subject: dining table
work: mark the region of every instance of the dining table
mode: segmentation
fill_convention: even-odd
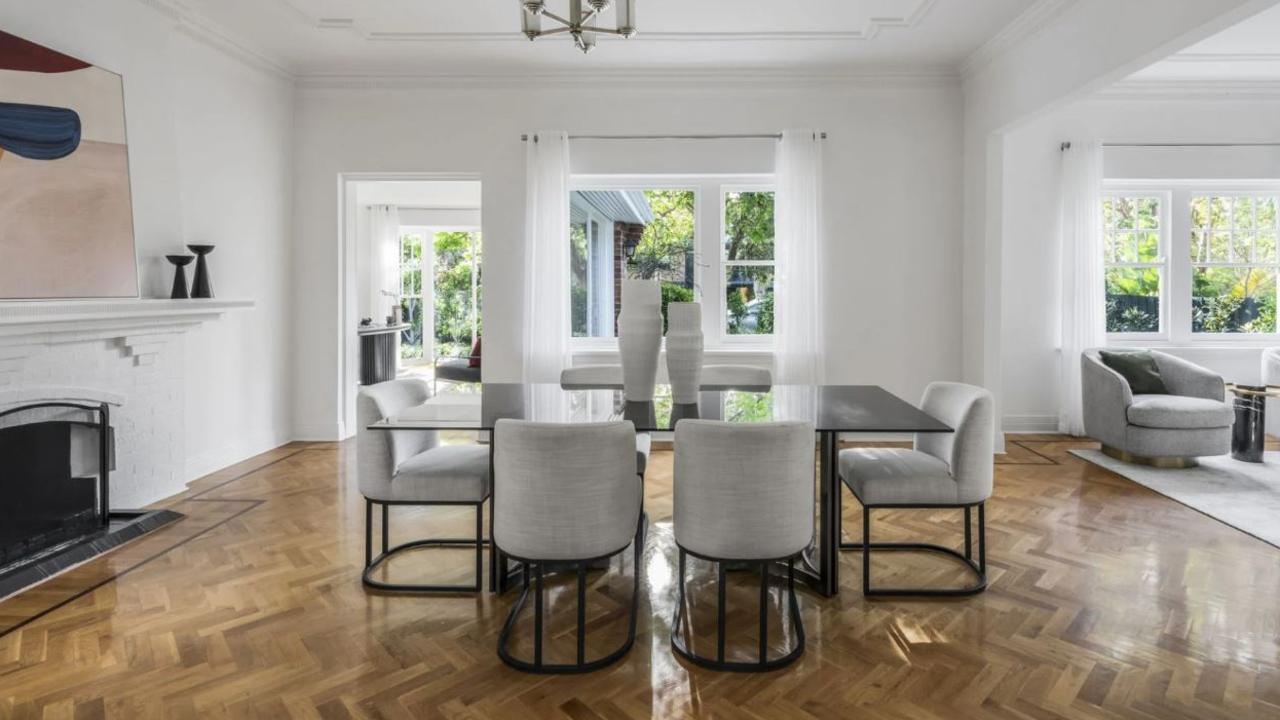
[[[768,388],[755,387],[702,389],[696,403],[672,403],[669,385],[658,385],[651,401],[626,400],[624,390],[614,387],[593,388],[563,387],[555,383],[484,383],[479,392],[460,400],[446,401],[446,394],[368,426],[370,430],[390,431],[461,430],[476,431],[489,437],[491,479],[496,446],[493,430],[500,419],[558,422],[632,421],[637,432],[659,433],[672,431],[684,419],[710,419],[734,422],[760,422],[802,420],[812,422],[817,436],[816,489],[816,536],[795,570],[798,581],[825,597],[838,595],[842,492],[838,463],[839,443],[841,434],[896,436],[903,434],[954,432],[951,427],[878,385],[775,384]],[[490,592],[503,593],[517,580],[512,564],[492,541],[493,497],[490,501]]]

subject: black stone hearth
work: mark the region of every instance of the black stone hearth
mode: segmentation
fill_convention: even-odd
[[[10,595],[150,531],[183,517],[169,510],[151,511],[110,510],[109,477],[114,462],[113,441],[108,406],[66,401],[39,403],[0,411],[0,599]]]

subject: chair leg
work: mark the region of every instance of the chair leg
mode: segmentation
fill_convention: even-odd
[[[476,514],[475,535],[469,538],[432,538],[413,541],[391,546],[390,541],[389,504],[381,502],[382,525],[380,531],[382,551],[375,557],[372,553],[373,539],[372,535],[373,505],[377,502],[366,498],[365,529],[365,565],[361,581],[366,587],[380,591],[402,593],[439,593],[478,592],[482,589],[483,573],[483,549],[491,543],[483,537],[483,501],[474,504]],[[400,552],[420,547],[475,547],[475,581],[468,585],[417,584],[390,583],[372,578],[376,568]],[[432,506],[434,503],[423,503],[419,506]]]
[[[863,506],[863,535],[861,543],[847,543],[842,541],[839,547],[843,550],[861,550],[863,558],[863,593],[869,597],[897,596],[902,597],[948,597],[973,595],[983,592],[987,587],[985,533],[985,503],[978,503],[978,549],[979,559],[977,563],[972,560],[971,506],[964,507],[965,517],[965,545],[963,554],[949,547],[929,543],[871,542],[871,510],[878,506]],[[871,549],[901,551],[908,550],[925,551],[943,554],[958,560],[974,573],[978,580],[975,584],[961,588],[872,588],[870,579]],[[923,510],[932,506],[895,506],[907,509],[918,507]]]
[[[640,549],[635,550],[636,570],[633,579],[633,594],[626,639],[620,647],[603,657],[590,661],[586,660],[586,573],[595,559],[571,561],[576,574],[577,590],[577,636],[576,662],[563,664],[545,662],[543,649],[544,599],[543,577],[545,563],[520,559],[523,590],[511,608],[498,638],[497,652],[501,660],[510,667],[526,672],[540,674],[571,674],[591,672],[615,663],[628,653],[635,641],[639,600],[639,567]],[[534,649],[532,662],[513,657],[508,648],[513,630],[530,592],[530,574],[533,574],[534,610]]]
[[[681,548],[679,552],[678,589],[678,600],[672,621],[670,642],[674,653],[695,665],[714,670],[736,672],[761,672],[779,669],[791,664],[803,654],[805,647],[803,624],[795,591],[794,557],[787,560],[787,607],[790,613],[790,625],[796,633],[795,647],[782,656],[772,659],[768,659],[768,628],[769,588],[772,560],[760,562],[761,582],[760,589],[758,662],[726,661],[726,561],[712,560],[717,566],[717,650],[714,659],[696,654],[682,637],[689,615],[686,611],[686,551]],[[692,626],[687,629],[692,635]]]

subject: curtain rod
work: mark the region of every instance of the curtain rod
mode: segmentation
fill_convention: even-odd
[[[1101,144],[1105,148],[1113,147],[1134,148],[1146,147],[1161,148],[1210,147],[1280,147],[1280,142],[1105,142]],[[1061,142],[1060,149],[1064,151],[1071,148],[1071,141]]]
[[[567,136],[569,140],[711,140],[734,139],[765,139],[780,140],[782,136],[781,132],[771,134],[696,134],[674,135],[571,135]],[[527,134],[521,134],[521,141],[527,141],[532,137]],[[822,139],[827,139],[827,132],[823,132],[818,135]],[[535,143],[537,136],[533,136]]]

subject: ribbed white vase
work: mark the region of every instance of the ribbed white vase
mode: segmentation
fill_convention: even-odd
[[[643,402],[653,400],[654,395],[663,328],[660,287],[657,281],[625,279],[622,285],[622,305],[617,324],[620,354],[623,376],[624,395],[627,400]]]
[[[679,404],[697,403],[703,364],[704,340],[701,325],[701,308],[698,302],[673,302],[668,304],[667,311],[666,359],[673,402]]]

